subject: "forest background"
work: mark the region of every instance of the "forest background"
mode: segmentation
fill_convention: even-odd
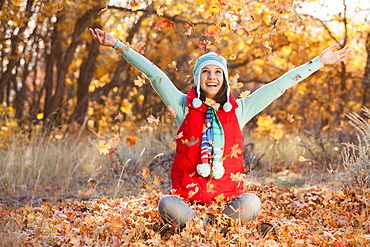
[[[235,97],[244,97],[293,68],[311,60],[329,46],[339,42],[341,47],[351,45],[354,55],[344,62],[324,67],[288,91],[250,122],[243,131],[245,143],[246,179],[261,197],[264,209],[269,209],[260,217],[272,220],[277,214],[282,217],[276,220],[286,235],[283,243],[293,247],[289,231],[297,233],[295,240],[302,238],[304,245],[308,243],[306,237],[312,234],[306,218],[297,223],[298,213],[294,215],[294,223],[283,221],[293,215],[288,207],[300,207],[300,216],[313,204],[316,212],[322,205],[335,207],[346,199],[358,208],[358,215],[344,223],[331,215],[316,221],[322,225],[325,221],[329,230],[320,230],[313,242],[321,243],[323,238],[338,247],[359,243],[364,246],[370,242],[370,226],[365,224],[369,215],[368,189],[355,194],[342,188],[364,188],[370,184],[370,124],[370,11],[368,1],[280,0],[180,0],[176,1],[160,0],[151,1],[133,0],[100,1],[92,0],[61,0],[49,1],[27,0],[0,0],[0,200],[3,237],[8,235],[11,242],[33,241],[37,243],[68,243],[75,246],[77,232],[71,235],[70,225],[59,219],[66,213],[61,208],[75,207],[72,212],[102,212],[102,205],[126,205],[128,196],[138,197],[130,202],[134,209],[125,208],[126,215],[136,215],[140,209],[152,213],[160,196],[168,192],[170,187],[169,172],[173,157],[176,126],[171,109],[167,109],[151,87],[147,78],[134,68],[112,49],[99,46],[90,36],[88,28],[102,28],[145,56],[163,70],[181,91],[186,92],[192,85],[192,69],[198,56],[212,50],[227,58],[232,82],[232,91]],[[78,230],[94,237],[95,241],[107,241],[116,247],[123,243],[122,234],[126,234],[129,243],[132,239],[154,243],[154,235],[139,222],[124,223],[121,216],[111,216],[99,233],[94,225],[98,218],[92,218],[88,229],[85,224]],[[65,203],[58,206],[47,204],[70,200],[89,200],[102,198],[100,202],[82,206],[75,203]],[[288,199],[298,195],[306,195],[310,203],[289,204]],[[348,234],[332,237],[332,228],[354,232]],[[126,230],[134,226],[146,231],[144,235]],[[321,188],[338,189],[338,194],[329,194]],[[339,213],[346,209],[332,208],[324,212]],[[301,192],[299,188],[312,188],[317,186],[322,189]],[[148,204],[145,193],[149,188],[152,193]],[[281,206],[272,207],[270,201]],[[242,241],[239,232],[237,240]],[[223,238],[211,238],[215,241]]]

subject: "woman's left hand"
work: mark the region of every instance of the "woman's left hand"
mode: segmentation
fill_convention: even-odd
[[[348,58],[352,55],[352,51],[349,46],[347,46],[339,50],[334,50],[340,48],[340,46],[339,44],[335,44],[324,50],[319,57],[320,62],[324,65],[331,64],[343,61]]]

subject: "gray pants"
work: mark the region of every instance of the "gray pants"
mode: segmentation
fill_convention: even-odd
[[[183,201],[175,196],[168,195],[163,197],[160,201],[158,206],[160,214],[163,220],[167,223],[175,223],[182,228],[186,226],[186,223],[192,221],[195,217],[199,215],[190,207]],[[228,207],[222,212],[226,215],[232,218],[250,221],[254,220],[258,215],[260,211],[261,205],[260,199],[255,195],[250,193],[246,193],[238,196],[232,201],[228,205]]]

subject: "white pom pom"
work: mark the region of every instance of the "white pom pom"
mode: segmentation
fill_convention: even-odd
[[[210,164],[206,163],[202,163],[204,164],[198,164],[197,166],[197,170],[198,174],[204,177],[208,177],[209,176],[211,171],[210,166]]]
[[[202,101],[198,98],[194,98],[192,102],[192,104],[194,108],[198,108],[202,105]]]
[[[226,112],[230,112],[232,108],[232,105],[228,102],[226,102],[223,106],[223,110]]]
[[[223,167],[223,162],[215,162],[212,168],[212,172],[213,176],[215,179],[219,179],[222,178],[225,172],[224,165]]]

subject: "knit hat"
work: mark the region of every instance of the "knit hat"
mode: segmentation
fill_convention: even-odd
[[[223,106],[223,110],[227,112],[231,111],[232,107],[233,106],[229,103],[230,87],[228,81],[228,72],[227,68],[226,59],[223,57],[219,55],[214,52],[210,52],[204,55],[203,55],[197,59],[195,67],[193,71],[194,77],[194,83],[196,87],[197,96],[198,97],[193,99],[192,103],[193,107],[197,108],[201,106],[202,105],[202,101],[200,99],[200,73],[203,68],[207,65],[214,65],[219,66],[222,70],[224,75],[225,81],[224,82],[226,86],[227,101]]]

